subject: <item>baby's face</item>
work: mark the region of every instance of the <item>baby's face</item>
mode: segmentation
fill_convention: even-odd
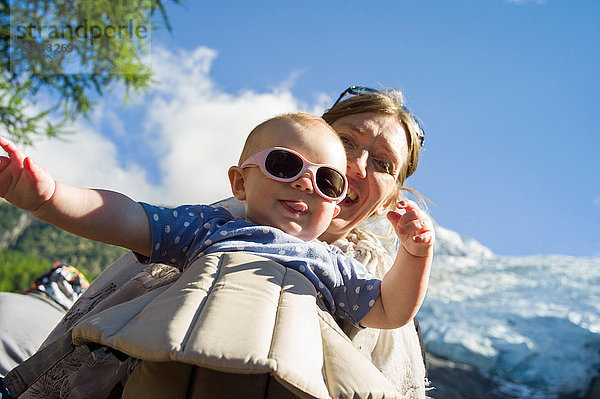
[[[311,174],[307,171],[292,182],[279,182],[268,177],[257,167],[244,168],[246,197],[245,201],[246,219],[256,224],[273,226],[289,234],[304,240],[311,240],[321,235],[327,228],[340,209],[336,202],[324,198],[316,192]],[[305,127],[289,123],[279,123],[272,130],[257,152],[275,146],[288,148],[299,153],[310,162],[329,165],[343,173],[346,169],[346,158],[345,151],[339,140],[323,127],[314,125]]]

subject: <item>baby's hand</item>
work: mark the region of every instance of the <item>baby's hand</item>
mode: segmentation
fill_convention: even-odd
[[[435,240],[435,233],[433,228],[433,224],[427,214],[418,207],[413,201],[407,200],[402,200],[395,205],[400,211],[390,211],[387,215],[388,219],[392,224],[401,243],[404,247],[411,255],[420,257],[429,256]]]
[[[0,146],[8,155],[8,157],[0,156],[0,197],[5,198],[9,202],[18,207],[32,212],[40,208],[43,204],[51,199],[54,193],[56,185],[54,180],[47,171],[35,163],[29,158],[10,141],[0,136]]]

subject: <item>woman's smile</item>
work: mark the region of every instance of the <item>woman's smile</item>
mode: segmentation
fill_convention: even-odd
[[[354,204],[359,200],[359,196],[357,192],[355,190],[355,185],[350,178],[349,180],[348,178],[348,189],[346,197],[340,204],[340,206],[344,207],[353,205]]]

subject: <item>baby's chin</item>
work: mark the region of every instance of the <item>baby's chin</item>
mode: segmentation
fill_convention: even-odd
[[[315,239],[320,236],[323,232],[309,232],[302,230],[297,230],[289,231],[293,229],[283,229],[284,232],[288,234],[304,241],[311,241]]]
[[[287,233],[295,237],[304,241],[311,241],[317,238],[320,234],[319,235],[311,234],[307,234],[297,233],[295,234]]]

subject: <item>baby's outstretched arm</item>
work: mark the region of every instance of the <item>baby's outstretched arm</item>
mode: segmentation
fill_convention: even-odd
[[[433,246],[435,239],[435,234],[431,220],[424,211],[420,210],[414,202],[407,200],[402,200],[396,206],[400,212],[392,211],[386,216],[392,224],[401,244],[392,267],[383,278],[381,285],[381,293],[372,309],[360,322],[361,326],[380,328],[397,328],[409,322],[417,313],[424,299],[428,284],[433,253]]]
[[[27,210],[40,219],[72,233],[89,239],[119,246],[133,250],[149,257],[151,250],[151,237],[149,221],[144,209],[140,204],[121,194],[112,191],[85,189],[75,187],[55,181],[47,171],[29,158],[9,140],[0,137],[0,146],[9,156],[0,158],[0,196],[17,207]]]

